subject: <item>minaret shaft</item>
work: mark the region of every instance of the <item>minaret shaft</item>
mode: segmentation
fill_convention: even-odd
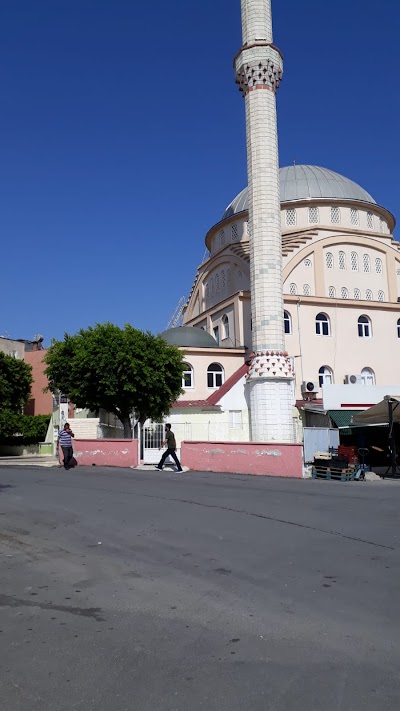
[[[275,93],[282,77],[282,58],[280,52],[272,43],[272,17],[270,0],[242,0],[243,47],[235,59],[236,80],[245,99],[246,111],[247,166],[248,170],[250,263],[253,347],[255,356],[250,367],[248,381],[250,396],[252,439],[259,441],[273,441],[290,442],[294,441],[292,370],[284,348],[281,221],[280,209],[278,143]]]

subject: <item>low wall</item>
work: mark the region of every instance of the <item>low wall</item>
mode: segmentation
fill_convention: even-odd
[[[138,453],[138,440],[112,439],[76,439],[73,441],[74,455],[79,465],[89,466],[94,464],[100,466],[127,467],[137,466],[139,461]]]
[[[207,471],[285,477],[302,478],[303,472],[303,448],[301,444],[272,443],[214,442],[186,441],[181,444],[181,464],[195,471]]]

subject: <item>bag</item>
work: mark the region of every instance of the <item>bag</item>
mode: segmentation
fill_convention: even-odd
[[[69,467],[72,468],[73,468],[79,465],[75,457],[73,456],[70,461],[69,463]]]

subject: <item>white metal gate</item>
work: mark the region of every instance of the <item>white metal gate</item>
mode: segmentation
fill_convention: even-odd
[[[151,423],[143,426],[143,459],[145,464],[157,464],[161,457],[162,453],[159,449],[165,438],[165,425],[162,423]]]

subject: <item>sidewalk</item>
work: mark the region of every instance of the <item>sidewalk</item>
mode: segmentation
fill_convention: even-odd
[[[0,456],[0,466],[30,466],[53,467],[57,467],[59,463],[55,457],[47,455],[28,455],[26,456]]]

